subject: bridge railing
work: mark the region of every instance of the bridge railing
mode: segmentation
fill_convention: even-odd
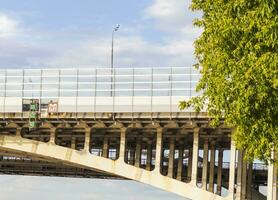
[[[40,69],[0,70],[0,113],[18,113],[24,111],[24,103],[31,99],[37,99],[40,104],[40,110],[47,110],[49,102],[54,102],[58,104],[57,108],[57,112],[150,112],[180,112],[178,108],[178,102],[199,94],[194,91],[200,76],[196,70],[190,67],[181,67],[177,68],[173,67],[171,68],[118,68],[111,70],[110,68],[70,69]]]

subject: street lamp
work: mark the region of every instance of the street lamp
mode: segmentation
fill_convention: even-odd
[[[112,86],[113,82],[113,78],[114,62],[114,33],[119,30],[120,26],[118,23],[114,29],[113,28],[112,34],[112,38],[111,53],[111,97],[112,95],[112,91],[113,87]]]

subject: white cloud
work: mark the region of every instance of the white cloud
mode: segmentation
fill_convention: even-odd
[[[190,4],[190,0],[154,0],[153,4],[146,8],[144,12],[144,14],[145,18],[150,19],[154,19],[158,28],[168,31],[176,31],[180,29],[186,25],[191,25],[192,23],[192,19],[197,15],[192,13],[189,9]]]
[[[18,31],[18,22],[15,20],[11,18],[4,14],[1,14],[0,12],[0,38],[3,37],[7,37],[15,35]]]
[[[24,66],[37,67],[59,67],[81,67],[86,66],[109,67],[111,54],[111,35],[101,33],[89,28],[71,27],[62,27],[57,30],[48,30],[34,29],[32,25],[20,24],[6,15],[0,14],[0,67],[20,67]],[[188,9],[190,0],[155,0],[142,12],[144,18],[129,26],[124,24],[115,36],[115,52],[114,61],[116,67],[127,67],[131,66],[138,67],[161,66],[190,66],[194,61],[193,51],[194,53],[193,43],[194,39],[202,32],[192,26],[192,20],[194,16]],[[157,36],[158,40],[149,38],[144,35],[145,31],[151,34],[162,34]],[[16,37],[11,37],[7,38],[8,35],[16,35]],[[1,32],[6,38],[1,39]],[[160,29],[157,33],[155,28]],[[4,24],[1,29],[1,23]],[[157,37],[153,35],[150,37]]]

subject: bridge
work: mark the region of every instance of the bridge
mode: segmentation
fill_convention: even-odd
[[[188,99],[199,94],[194,90],[199,78],[199,74],[191,68],[120,68],[112,70],[107,68],[75,69],[38,69],[0,70],[0,174],[15,174],[49,176],[78,177],[135,180],[182,196],[192,200],[207,199],[223,200],[238,199],[266,199],[259,191],[260,186],[267,186],[267,199],[272,200],[277,200],[277,167],[272,164],[267,165],[260,163],[249,163],[243,159],[244,151],[236,149],[235,144],[231,137],[233,133],[233,129],[222,124],[216,128],[210,126],[210,118],[205,111],[197,113],[190,109],[181,112],[178,108],[179,101]]]

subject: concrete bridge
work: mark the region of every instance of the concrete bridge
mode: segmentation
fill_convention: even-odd
[[[222,125],[216,128],[209,126],[210,119],[206,112],[195,113],[191,110],[182,111],[178,109],[179,100],[184,100],[196,95],[193,89],[197,83],[199,75],[190,68],[127,68],[111,70],[103,68],[97,69],[40,69],[6,70],[0,71],[0,166],[0,172],[6,174],[18,174],[125,179],[135,180],[192,199],[267,199],[258,192],[259,186],[268,186],[267,200],[277,200],[277,167],[271,164],[267,166],[260,163],[248,163],[243,159],[244,151],[238,151],[232,139],[232,128]]]

